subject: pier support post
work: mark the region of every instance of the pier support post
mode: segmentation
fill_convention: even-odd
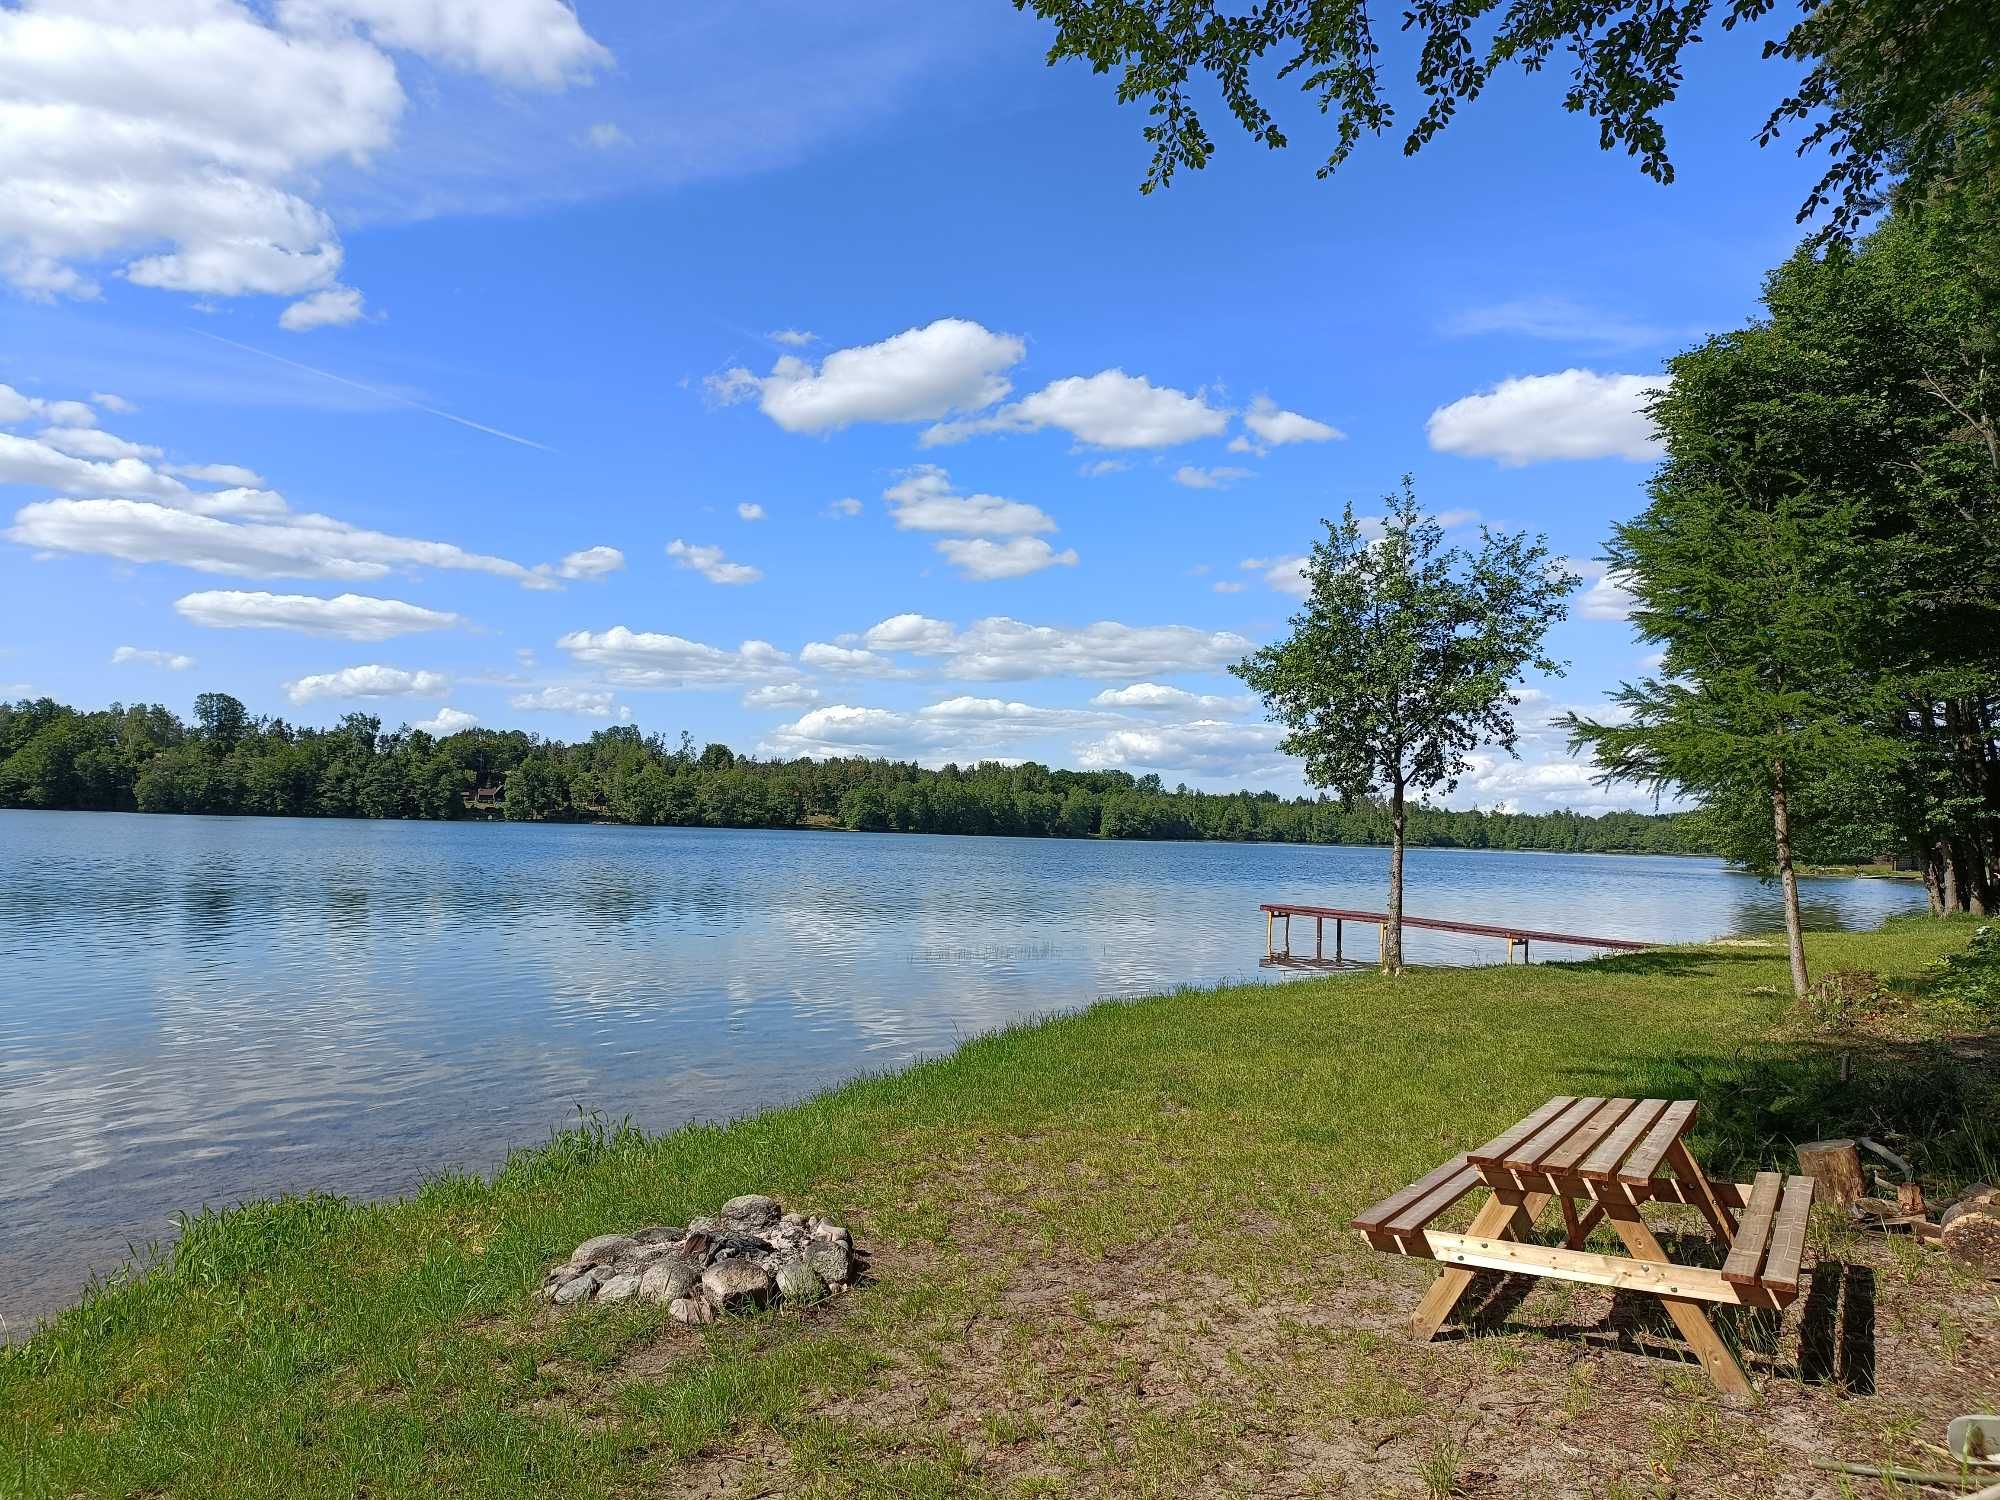
[[[1323,960],[1323,929],[1324,921],[1323,917],[1316,917],[1316,945],[1315,956],[1316,960]]]
[[[1337,964],[1342,961],[1342,950],[1343,920],[1336,918],[1336,945],[1335,960]]]
[[[1274,932],[1275,914],[1267,909],[1267,959],[1274,956]]]

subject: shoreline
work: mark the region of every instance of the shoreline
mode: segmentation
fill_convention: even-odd
[[[1349,1329],[1374,1328],[1407,1302],[1408,1269],[1371,1254],[1344,1226],[1354,1209],[1555,1091],[1702,1097],[1702,1160],[1722,1173],[1762,1163],[1768,1144],[1878,1106],[1904,1115],[1938,1100],[1866,1066],[1842,1086],[1831,1055],[1780,1036],[1782,953],[1695,945],[1580,963],[1336,977],[1117,1000],[987,1034],[897,1072],[868,1075],[781,1109],[651,1137],[596,1121],[514,1154],[492,1175],[447,1174],[400,1198],[360,1203],[307,1195],[197,1217],[158,1268],[102,1288],[0,1355],[0,1424],[21,1437],[24,1493],[348,1493],[405,1474],[384,1492],[508,1493],[529,1465],[543,1493],[643,1492],[768,1456],[804,1487],[904,1473],[903,1494],[1038,1493],[984,1485],[1053,1466],[1087,1490],[1108,1478],[1091,1463],[1154,1466],[1171,1493],[1220,1482],[1242,1455],[1191,1415],[1210,1403],[1278,1401],[1355,1388]],[[588,1236],[649,1222],[678,1223],[742,1192],[763,1192],[849,1225],[874,1264],[867,1282],[827,1307],[690,1330],[642,1307],[558,1315],[531,1296],[546,1266]],[[1952,918],[1814,937],[1821,968],[1864,967],[1907,978],[1965,942],[1976,924]],[[1378,1374],[1423,1389],[1432,1364],[1516,1348],[1510,1381],[1559,1380],[1571,1354],[1565,1342],[1520,1335],[1452,1350],[1382,1345]],[[1160,1430],[1088,1370],[1114,1371],[1125,1347],[1148,1349],[1146,1390],[1188,1390]],[[1190,1317],[1257,1369],[1291,1370],[1282,1388],[1236,1370],[1218,1385],[1172,1352]],[[1721,1416],[1715,1458],[1782,1455],[1786,1436]],[[1387,1453],[1413,1473],[1424,1451],[1343,1417],[1324,1440]],[[1925,1175],[1960,1171],[1984,1147],[1924,1122]],[[1628,1401],[1656,1401],[1656,1364],[1617,1354],[1602,1377]],[[1079,1409],[1111,1423],[1126,1445],[1099,1461],[1064,1437]],[[1326,1325],[1326,1340],[1268,1348],[1260,1306]],[[1029,1412],[1041,1429],[996,1439],[1002,1411]],[[1780,1078],[1795,1097],[1775,1124],[1765,1108]],[[1120,1324],[1118,1297],[1165,1320]],[[927,1420],[898,1405],[905,1397],[946,1403]],[[1947,1368],[1939,1400],[1971,1397]],[[1993,1079],[1964,1063],[1971,1099]]]

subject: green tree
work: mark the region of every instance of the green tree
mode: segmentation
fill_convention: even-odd
[[[2000,9],[1987,0],[1815,0],[1763,51],[1803,68],[1792,90],[1770,112],[1761,137],[1767,145],[1793,123],[1810,122],[1799,150],[1828,147],[1830,165],[1799,211],[1801,221],[1829,205],[1835,234],[1851,233],[1882,200],[1885,179],[1903,173],[1918,193],[2000,164]],[[1333,143],[1318,172],[1324,179],[1345,162],[1365,135],[1380,135],[1396,125],[1396,105],[1385,89],[1370,6],[1360,0],[1013,0],[1055,26],[1047,61],[1082,60],[1098,73],[1116,72],[1119,103],[1150,101],[1152,161],[1141,191],[1167,185],[1178,168],[1205,168],[1216,147],[1193,100],[1196,79],[1214,83],[1227,110],[1250,137],[1275,150],[1290,141],[1259,92],[1266,77],[1294,80],[1332,122]],[[1712,19],[1725,30],[1766,17],[1773,0],[1508,0],[1426,0],[1407,9],[1403,28],[1417,34],[1415,81],[1426,105],[1403,139],[1403,154],[1414,155],[1506,69],[1540,72],[1559,48],[1574,60],[1562,107],[1597,121],[1601,146],[1635,156],[1643,173],[1665,184],[1674,178],[1660,112],[1679,95],[1689,52]]]
[[[564,781],[547,754],[537,753],[529,756],[513,769],[507,780],[504,799],[504,816],[511,821],[538,821],[560,816],[564,808]]]
[[[224,752],[232,749],[245,733],[249,722],[248,712],[244,704],[229,694],[216,692],[198,694],[194,702],[194,715],[204,738]]]
[[[1381,536],[1370,540],[1350,505],[1315,546],[1304,571],[1308,594],[1286,637],[1257,651],[1231,669],[1264,699],[1268,712],[1287,730],[1280,748],[1304,760],[1307,780],[1353,798],[1386,794],[1390,829],[1390,881],[1382,960],[1385,971],[1400,972],[1407,795],[1452,790],[1468,766],[1470,752],[1485,742],[1515,751],[1514,688],[1528,667],[1552,676],[1564,670],[1542,650],[1547,629],[1567,614],[1567,600],[1580,580],[1550,557],[1545,538],[1483,531],[1477,552],[1443,548],[1443,528],[1422,514],[1407,475],[1399,493],[1389,496]]]

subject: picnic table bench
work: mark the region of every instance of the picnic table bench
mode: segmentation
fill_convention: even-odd
[[[1657,1295],[1715,1385],[1729,1394],[1750,1394],[1749,1378],[1709,1318],[1708,1304],[1781,1310],[1798,1296],[1807,1218],[1815,1184],[1811,1177],[1762,1172],[1750,1183],[1715,1182],[1705,1176],[1685,1143],[1699,1109],[1695,1100],[1557,1097],[1484,1145],[1448,1160],[1425,1177],[1382,1200],[1352,1220],[1378,1250],[1442,1261],[1450,1267],[1429,1289],[1411,1319],[1417,1337],[1433,1338],[1482,1270],[1549,1277]],[[1719,1270],[1671,1262],[1640,1213],[1647,1202],[1688,1204],[1700,1211],[1727,1253]],[[1462,1233],[1428,1227],[1468,1194],[1484,1187],[1490,1195]],[[1560,1201],[1566,1233],[1564,1248],[1533,1243],[1534,1223],[1552,1199]],[[1628,1257],[1591,1253],[1581,1248],[1594,1228],[1606,1221],[1624,1244]]]

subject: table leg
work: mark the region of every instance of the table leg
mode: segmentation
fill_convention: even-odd
[[[1534,1222],[1548,1202],[1548,1194],[1525,1194],[1515,1189],[1496,1189],[1468,1227],[1467,1234],[1488,1238],[1526,1239],[1533,1232]],[[1413,1334],[1422,1341],[1433,1338],[1473,1283],[1478,1271],[1463,1266],[1446,1269],[1430,1286],[1410,1319]]]
[[[1688,1195],[1708,1220],[1725,1250],[1733,1246],[1735,1235],[1735,1222],[1715,1194],[1711,1185],[1689,1151],[1684,1140],[1676,1140],[1669,1149],[1667,1159],[1676,1177],[1688,1191]]]
[[[1700,1301],[1661,1295],[1662,1304],[1716,1386],[1725,1394],[1747,1396],[1754,1392],[1747,1375],[1715,1327]],[[1669,1264],[1669,1259],[1640,1214],[1638,1203],[1624,1192],[1607,1192],[1601,1199],[1611,1224],[1635,1260]]]

